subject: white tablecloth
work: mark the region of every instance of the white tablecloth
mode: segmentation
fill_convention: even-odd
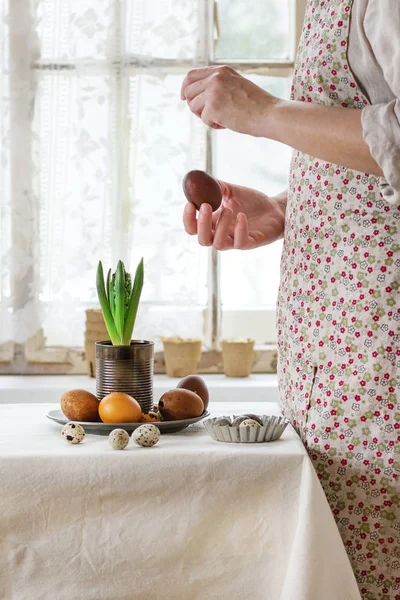
[[[43,404],[0,405],[0,598],[4,600],[360,600],[353,574],[329,508],[312,466],[295,432],[289,427],[279,442],[249,445],[217,443],[210,439],[202,426],[194,426],[179,434],[163,435],[157,447],[145,449],[131,443],[125,451],[112,451],[106,437],[87,434],[83,443],[77,446],[68,445],[60,435],[60,427],[43,416],[51,406]],[[214,414],[241,414],[244,408],[224,403],[211,407]],[[266,405],[247,405],[252,412],[266,413]],[[270,404],[270,412],[278,410]]]

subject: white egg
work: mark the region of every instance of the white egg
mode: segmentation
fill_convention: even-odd
[[[239,426],[241,428],[248,427],[252,428],[256,427],[260,427],[260,423],[259,423],[253,419],[247,419],[243,421],[242,421]]]
[[[129,442],[129,434],[125,430],[121,429],[115,429],[110,432],[108,439],[111,446],[114,450],[120,450],[125,449]]]
[[[62,428],[61,433],[64,438],[68,443],[75,444],[79,444],[83,440],[85,435],[85,430],[79,423],[68,423]]]
[[[252,419],[259,423],[262,427],[263,424],[262,417],[254,414],[249,413],[245,415],[247,419]]]
[[[150,424],[144,424],[135,429],[132,434],[132,438],[136,444],[145,447],[150,447],[155,445],[158,441],[160,437],[160,431],[156,425]]]

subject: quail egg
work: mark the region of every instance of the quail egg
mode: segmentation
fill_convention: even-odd
[[[61,429],[61,434],[68,443],[75,444],[79,444],[84,438],[85,434],[85,430],[80,424],[76,423],[69,422]]]
[[[243,421],[247,420],[248,417],[246,416],[237,416],[232,419],[232,426],[235,427],[239,426]]]
[[[229,418],[225,417],[219,417],[214,423],[214,425],[223,426],[229,426],[231,425],[231,421]]]
[[[144,423],[159,422],[160,420],[160,416],[158,412],[159,411],[150,411],[147,413],[142,413],[141,417],[139,421]]]
[[[256,427],[260,427],[260,423],[259,422],[254,420],[255,419],[247,419],[243,421],[242,421],[239,426],[241,428],[248,427],[252,428]]]
[[[262,419],[261,417],[254,414],[249,413],[244,416],[248,419],[251,419],[257,422],[262,426],[263,424]]]
[[[114,450],[123,450],[128,445],[129,441],[129,434],[125,430],[121,429],[115,429],[110,432],[108,439],[111,446]]]
[[[155,445],[159,441],[160,435],[160,430],[153,424],[148,423],[140,426],[132,432],[132,438],[136,444],[145,447],[150,447]]]

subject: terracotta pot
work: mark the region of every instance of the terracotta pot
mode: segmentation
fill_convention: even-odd
[[[95,343],[108,338],[108,333],[104,321],[101,309],[90,309],[86,311],[85,349],[85,354],[88,372],[88,376],[95,377],[96,363],[96,356]]]
[[[255,341],[250,339],[246,340],[222,340],[221,344],[224,368],[225,375],[229,377],[248,377],[251,373],[253,364],[256,356],[254,350]]]
[[[103,311],[99,308],[100,309],[89,309],[85,311],[86,313],[86,322],[92,324],[104,324],[104,320],[102,312]]]
[[[188,375],[196,373],[201,356],[202,344],[202,339],[184,339],[177,337],[172,338],[161,338],[164,349],[164,359],[166,372],[169,377],[184,377]]]

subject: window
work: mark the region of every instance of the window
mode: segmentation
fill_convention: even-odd
[[[253,186],[273,195],[285,187],[290,152],[282,146],[233,134],[207,130],[178,98],[183,75],[194,65],[229,64],[276,95],[287,96],[305,0],[257,0],[250,11],[245,0],[62,0],[39,0],[23,2],[1,0],[1,86],[0,247],[0,361],[11,357],[12,342],[23,343],[42,330],[48,346],[83,346],[85,309],[96,305],[95,272],[99,257],[108,268],[122,258],[133,270],[142,255],[145,259],[145,283],[135,335],[156,340],[161,335],[202,336],[209,346],[221,333],[228,335],[257,335],[257,342],[274,342],[274,309],[279,269],[279,245],[247,253],[218,253],[198,246],[196,240],[185,235],[181,223],[184,200],[181,189],[183,174],[193,168],[207,168],[221,179]]]

